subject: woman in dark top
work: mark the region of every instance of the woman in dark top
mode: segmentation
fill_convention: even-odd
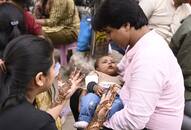
[[[18,37],[11,41],[6,47],[0,60],[0,130],[57,130],[53,117],[47,113],[43,111],[36,109],[32,104],[34,101],[36,95],[40,93],[48,90],[52,83],[54,78],[54,69],[53,48],[52,44],[46,40],[35,36],[29,35],[24,35]]]

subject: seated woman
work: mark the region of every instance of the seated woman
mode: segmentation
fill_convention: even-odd
[[[41,38],[35,36],[29,35],[23,35],[11,41],[6,47],[4,51],[0,66],[1,66],[0,75],[1,86],[0,91],[1,92],[0,97],[0,129],[4,129],[9,130],[13,129],[24,130],[28,129],[39,130],[39,129],[44,130],[57,130],[53,117],[47,113],[43,111],[37,110],[33,104],[34,100],[37,94],[48,90],[53,81],[54,77],[54,69],[53,50],[53,46],[47,41]]]
[[[64,104],[63,100],[60,104],[59,104],[53,108],[48,110],[48,114],[44,111],[38,110],[33,104],[35,99],[37,95],[48,90],[52,84],[54,79],[54,68],[55,62],[53,56],[53,45],[45,39],[30,35],[24,35],[16,38],[11,41],[6,47],[3,53],[3,56],[0,61],[0,81],[1,86],[0,91],[0,129],[4,129],[8,130],[12,129],[27,130],[25,129],[42,130],[56,130],[55,120],[54,120],[61,110]],[[81,80],[78,73],[71,76],[71,85],[69,90],[65,91],[66,94],[65,99],[69,98],[71,94],[75,91],[76,87]],[[17,122],[14,121],[17,120]]]
[[[46,16],[48,16],[48,19],[47,17],[45,18],[38,19],[35,21],[43,26],[43,28],[42,28],[44,32],[52,41],[54,45],[61,44],[67,44],[73,42],[77,40],[77,36],[79,31],[79,27],[80,21],[77,8],[76,7],[73,0],[48,0],[45,7],[46,11]]]

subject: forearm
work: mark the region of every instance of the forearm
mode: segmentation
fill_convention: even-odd
[[[47,114],[48,113],[56,120],[59,116],[61,112],[64,107],[65,105],[66,107],[66,105],[69,100],[67,100],[62,103],[52,108],[47,110]]]
[[[41,25],[45,25],[45,19],[36,19],[36,23],[37,23]]]

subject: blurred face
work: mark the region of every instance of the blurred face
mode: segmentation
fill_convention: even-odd
[[[104,56],[100,58],[98,62],[98,64],[96,70],[97,70],[106,74],[113,76],[117,74],[117,66],[114,60],[111,56]]]
[[[5,0],[0,0],[0,4],[4,3],[5,2],[7,1]]]
[[[130,25],[125,25],[118,29],[110,27],[108,27],[104,29],[108,35],[109,39],[110,39],[115,42],[118,46],[122,48],[126,48],[130,40]]]
[[[187,0],[185,1],[191,5],[191,0]]]

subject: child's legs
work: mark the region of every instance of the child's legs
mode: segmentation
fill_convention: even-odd
[[[123,106],[124,107],[120,98],[118,97],[120,96],[116,96],[116,97],[109,112],[108,113],[107,119],[108,117],[108,119],[111,118],[114,113],[121,110],[122,108],[123,110]]]
[[[90,122],[94,114],[96,108],[100,101],[100,97],[95,94],[91,93],[88,93],[88,94],[84,96],[81,98],[80,106],[80,110],[79,119],[78,117],[79,121],[83,121]]]

